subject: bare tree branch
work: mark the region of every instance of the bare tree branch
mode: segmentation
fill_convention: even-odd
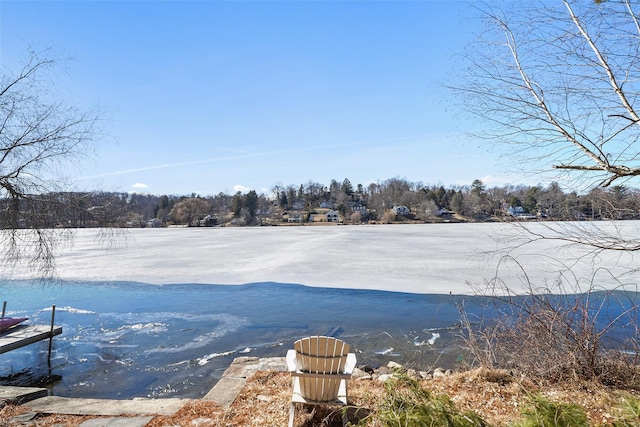
[[[97,132],[98,114],[93,111],[82,111],[67,105],[54,95],[55,81],[51,73],[65,62],[49,57],[47,51],[40,53],[30,51],[25,64],[15,74],[7,67],[1,68],[0,79],[0,245],[4,267],[19,265],[41,272],[45,276],[53,274],[55,267],[55,251],[69,237],[69,233],[60,230],[52,219],[59,204],[50,195],[59,192],[64,181],[58,173],[59,167],[70,162],[85,154]]]
[[[640,175],[640,119],[635,104],[640,97],[640,27],[636,3],[628,0],[612,0],[598,4],[565,0],[559,4],[531,2],[514,4],[501,4],[502,9],[488,5],[481,6],[481,12],[489,25],[467,57],[468,66],[463,77],[464,83],[454,89],[461,95],[465,108],[482,120],[476,136],[492,143],[503,143],[508,148],[509,164],[535,164],[539,171],[566,171],[569,175],[578,172],[604,188],[619,180]]]

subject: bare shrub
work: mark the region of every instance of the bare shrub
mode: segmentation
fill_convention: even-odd
[[[355,212],[351,214],[350,219],[351,223],[354,224],[358,224],[362,222],[362,216],[360,212]]]
[[[389,210],[383,214],[381,221],[385,224],[389,224],[396,220],[396,215],[393,211]]]
[[[460,306],[464,342],[475,359],[475,363],[485,367],[496,368],[516,369],[525,374],[554,381],[597,381],[603,384],[621,387],[640,388],[640,370],[638,366],[638,345],[639,341],[637,292],[626,291],[623,285],[615,289],[600,289],[594,285],[581,292],[569,292],[558,282],[553,287],[537,288],[530,284],[522,294],[515,295],[509,292],[509,287],[496,286],[497,281],[488,282],[485,292],[488,296],[493,313],[482,319],[474,319]]]

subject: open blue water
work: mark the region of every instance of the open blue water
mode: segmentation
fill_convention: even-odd
[[[50,372],[47,361],[48,340],[0,356],[0,375],[4,384],[34,382],[52,375],[60,379],[49,386],[53,395],[81,397],[126,398],[138,396],[161,397],[201,397],[212,387],[234,358],[240,356],[284,356],[295,340],[304,336],[320,334],[339,337],[350,343],[358,355],[359,362],[380,365],[392,359],[418,367],[454,365],[463,353],[453,342],[457,334],[458,305],[463,297],[307,287],[289,284],[259,283],[240,286],[218,285],[148,285],[128,282],[112,283],[40,282],[12,281],[0,284],[0,298],[8,301],[7,312],[9,316],[27,316],[32,324],[50,324],[51,305],[56,304],[56,324],[63,326],[63,334],[55,337]],[[473,309],[467,300],[467,309]]]
[[[239,286],[219,285],[149,285],[127,282],[112,283],[42,282],[11,281],[0,283],[0,298],[8,301],[7,312],[9,316],[27,316],[33,324],[49,324],[52,304],[56,304],[56,324],[63,326],[63,334],[55,337],[50,370],[47,361],[48,340],[0,356],[0,384],[31,384],[47,381],[52,394],[62,396],[108,398],[153,397],[201,397],[209,391],[236,356],[284,356],[295,340],[308,335],[327,335],[339,337],[350,343],[357,354],[359,364],[383,365],[392,360],[417,368],[438,366],[451,367],[463,361],[466,356],[460,345],[458,307],[462,302],[472,318],[491,315],[491,307],[480,297],[417,294],[308,287],[290,284],[258,283]],[[613,299],[608,310],[615,316],[621,309]]]

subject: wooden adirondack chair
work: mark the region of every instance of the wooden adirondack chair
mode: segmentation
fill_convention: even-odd
[[[347,405],[347,381],[350,377],[356,363],[355,353],[348,353],[350,345],[336,338],[321,336],[312,336],[298,340],[294,344],[294,349],[288,351],[286,359],[292,378],[293,391],[290,409],[289,427],[293,427],[295,408],[296,403],[317,405],[326,404]]]

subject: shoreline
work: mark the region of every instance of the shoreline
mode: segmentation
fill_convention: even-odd
[[[196,424],[217,425],[222,421],[227,425],[257,427],[265,425],[285,425],[288,418],[291,395],[291,379],[284,365],[284,358],[249,360],[236,359],[225,372],[229,381],[236,381],[222,394],[220,402],[210,398],[178,400],[174,399],[108,400],[61,398],[49,396],[18,406],[12,403],[0,408],[0,420],[8,425],[22,425],[37,419],[38,425],[46,426],[123,425],[139,427],[148,426],[158,427]],[[400,365],[391,364],[373,373],[366,367],[356,371],[349,382],[349,406],[360,410],[349,411],[349,421],[357,421],[367,418],[368,414],[375,414],[383,400],[388,400],[388,381],[396,381],[394,385],[405,388],[406,380],[398,380],[406,376],[441,402],[440,395],[455,406],[448,407],[455,411],[471,411],[491,425],[498,427],[506,426],[521,418],[532,405],[532,396],[536,395],[553,405],[570,403],[584,412],[589,425],[612,425],[613,421],[624,419],[631,422],[628,414],[612,411],[612,407],[622,408],[624,401],[632,402],[638,399],[638,393],[592,385],[577,388],[573,385],[565,383],[539,382],[503,370],[478,368],[459,372],[418,372]],[[316,411],[296,410],[296,425],[326,422],[330,413],[335,411],[334,423],[341,421],[341,413],[332,406],[319,406]]]

